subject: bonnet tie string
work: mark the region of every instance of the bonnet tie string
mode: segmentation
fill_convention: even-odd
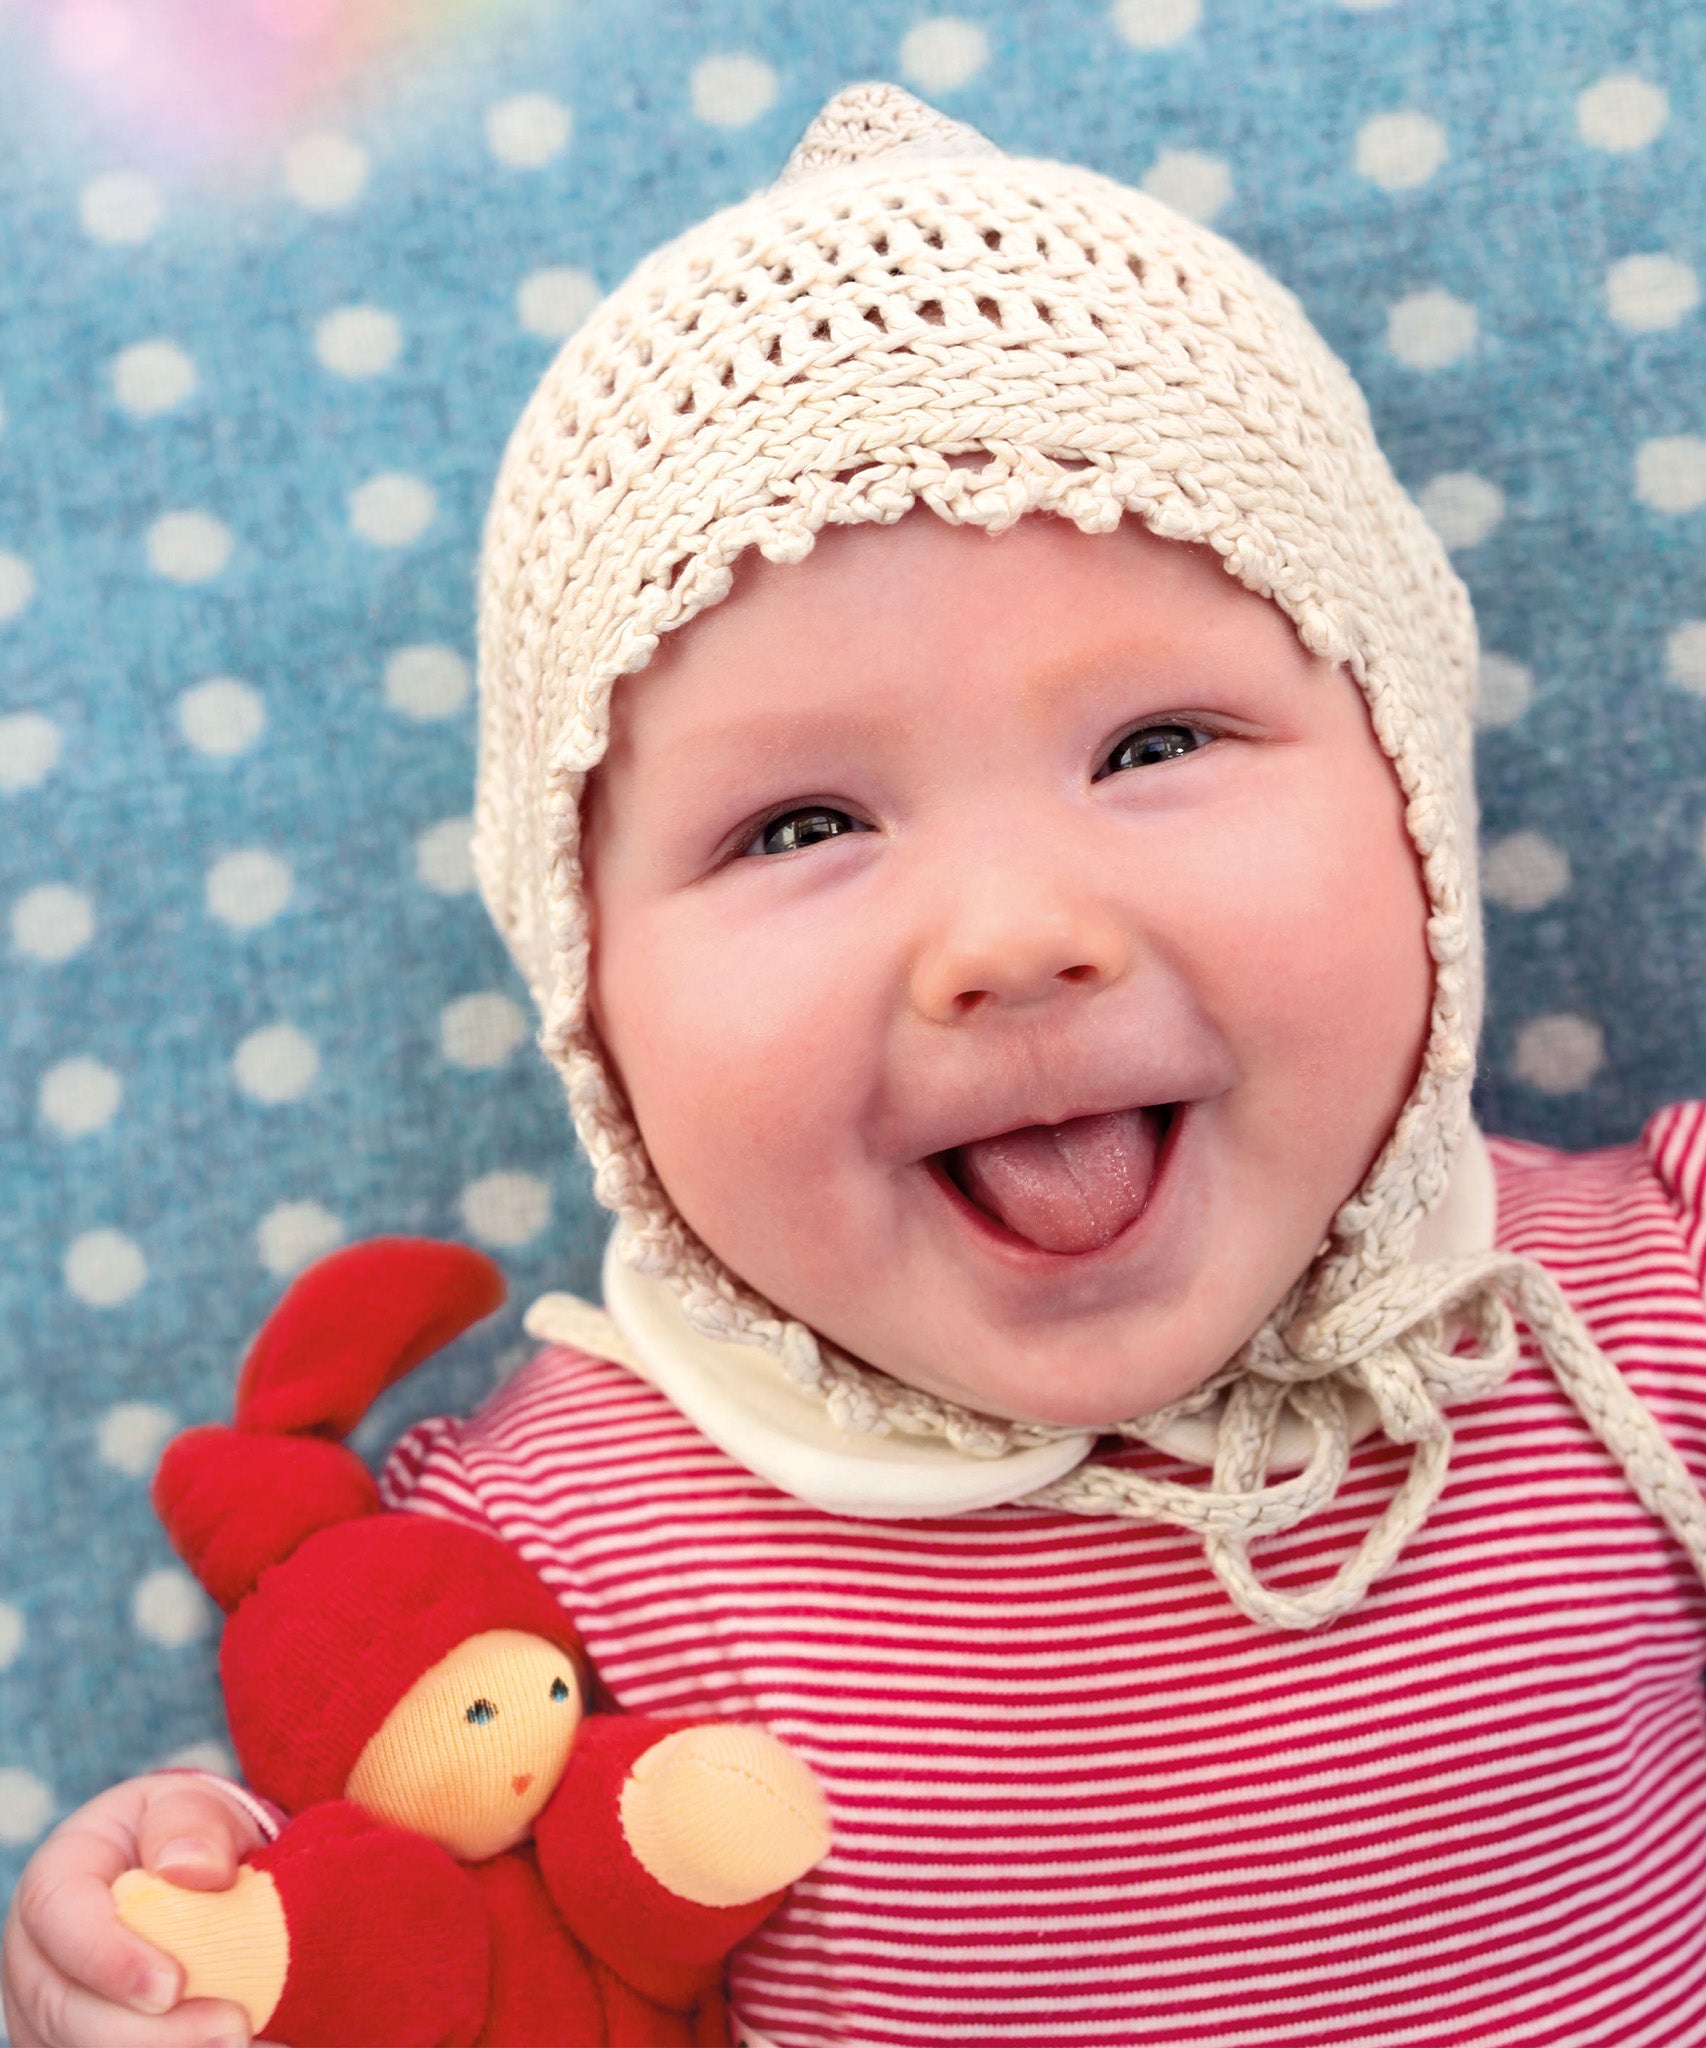
[[[1363,1286],[1332,1307],[1262,1331],[1226,1369],[1179,1402],[1120,1427],[1124,1436],[1146,1441],[1169,1421],[1202,1411],[1221,1395],[1211,1487],[1148,1477],[1092,1460],[1027,1497],[1026,1504],[1169,1524],[1201,1533],[1209,1565],[1234,1604],[1252,1620],[1294,1630],[1318,1627],[1353,1607],[1422,1525],[1444,1487],[1453,1439],[1444,1404],[1482,1398],[1502,1387],[1518,1360],[1517,1316],[1529,1327],[1554,1377],[1594,1436],[1614,1458],[1643,1505],[1672,1532],[1706,1581],[1706,1501],[1660,1425],[1598,1346],[1552,1276],[1527,1258],[1491,1253],[1411,1265]],[[1329,1578],[1303,1592],[1283,1592],[1258,1577],[1248,1551],[1253,1540],[1294,1527],[1336,1496],[1352,1449],[1346,1395],[1355,1388],[1368,1395],[1390,1440],[1414,1447],[1404,1481],[1355,1550]],[[1288,1405],[1312,1430],[1315,1448],[1303,1471],[1271,1483],[1266,1477],[1282,1412]]]

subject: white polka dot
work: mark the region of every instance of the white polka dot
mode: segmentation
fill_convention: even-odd
[[[224,855],[209,871],[205,887],[205,902],[210,915],[236,931],[251,931],[271,921],[287,905],[293,888],[293,872],[285,861],[265,849],[251,848]]]
[[[1340,4],[1349,12],[1360,13],[1382,11],[1395,4],[1397,0],[1340,0]]]
[[[743,53],[708,56],[695,66],[691,81],[691,101],[696,116],[712,125],[732,129],[746,126],[766,112],[777,97],[779,82],[775,69],[758,57]]]
[[[133,1401],[116,1404],[103,1415],[97,1428],[96,1443],[101,1461],[130,1476],[142,1478],[151,1476],[168,1439],[177,1432],[178,1422],[172,1411],[156,1403]]]
[[[1548,1094],[1567,1094],[1581,1089],[1599,1072],[1604,1062],[1604,1038],[1599,1026],[1578,1015],[1565,1013],[1543,1016],[1530,1021],[1517,1033],[1512,1068],[1519,1078]]]
[[[415,842],[416,869],[420,880],[437,894],[454,895],[470,892],[476,883],[471,854],[472,819],[466,816],[445,820],[423,832]]]
[[[223,759],[245,752],[259,737],[267,724],[264,700],[252,685],[230,677],[215,677],[182,691],[177,700],[178,724],[188,744],[205,755]]]
[[[284,181],[289,194],[311,212],[336,212],[350,205],[364,188],[370,170],[367,152],[353,140],[336,132],[316,131],[301,136],[289,146],[284,155]]]
[[[232,533],[224,523],[206,512],[192,510],[161,515],[148,529],[145,546],[151,570],[161,576],[184,585],[206,581],[219,574],[228,563],[234,544]]]
[[[180,346],[168,340],[157,340],[129,346],[113,359],[111,371],[114,396],[120,407],[138,417],[150,417],[169,410],[184,402],[197,389],[198,375],[194,361]]]
[[[1665,126],[1669,113],[1668,97],[1663,89],[1633,74],[1612,74],[1580,93],[1576,104],[1577,126],[1583,140],[1593,146],[1612,153],[1629,153],[1649,144]]]
[[[1606,298],[1611,317],[1619,325],[1632,332],[1654,332],[1677,326],[1700,302],[1700,286],[1695,272],[1687,263],[1663,253],[1630,256],[1613,265],[1606,275]]]
[[[1229,202],[1233,191],[1232,173],[1224,160],[1193,150],[1169,150],[1161,153],[1141,180],[1144,191],[1192,220],[1207,224]]]
[[[370,305],[351,305],[336,310],[318,321],[314,335],[314,351],[322,367],[349,380],[378,375],[392,366],[401,350],[402,329],[394,314]]]
[[[384,696],[389,707],[416,721],[436,720],[455,714],[467,701],[473,684],[468,662],[452,646],[428,643],[400,648],[389,657],[384,670]]]
[[[1130,45],[1145,49],[1160,48],[1180,41],[1197,26],[1201,16],[1201,0],[1117,0],[1109,14],[1115,32]]]
[[[64,884],[46,884],[26,892],[14,905],[11,916],[11,933],[15,949],[28,956],[53,965],[72,958],[88,944],[94,929],[94,910],[87,895]]]
[[[1388,191],[1406,190],[1425,184],[1444,162],[1449,151],[1445,131],[1435,119],[1417,111],[1403,110],[1372,117],[1357,132],[1354,161],[1359,174]]]
[[[1695,693],[1706,696],[1706,619],[1685,621],[1675,628],[1668,637],[1666,649],[1668,674],[1671,681]]]
[[[319,1054],[313,1040],[290,1023],[280,1023],[251,1031],[239,1044],[233,1059],[233,1070],[239,1089],[253,1100],[270,1106],[298,1101],[314,1083],[320,1068]]]
[[[13,792],[38,785],[50,774],[59,760],[62,742],[60,730],[54,722],[39,712],[27,711],[0,718],[0,791]]]
[[[122,1100],[123,1086],[119,1075],[101,1062],[87,1056],[72,1056],[53,1065],[41,1078],[38,1100],[42,1118],[65,1138],[87,1135],[110,1124]]]
[[[1480,657],[1473,713],[1475,725],[1482,729],[1506,728],[1517,723],[1528,709],[1534,694],[1534,680],[1531,668],[1511,658],[1497,653],[1485,652]]]
[[[1481,865],[1483,887],[1488,899],[1506,908],[1524,912],[1541,909],[1566,893],[1571,885],[1571,865],[1564,850],[1540,833],[1520,830],[1486,847]]]
[[[145,1575],[137,1585],[132,1598],[132,1622],[138,1634],[164,1647],[181,1648],[204,1637],[213,1625],[214,1611],[204,1591],[188,1573],[177,1567],[162,1567]]]
[[[566,266],[538,269],[523,280],[516,293],[517,320],[524,330],[552,340],[564,339],[582,324],[602,296],[597,280],[586,270]]]
[[[9,620],[23,611],[35,594],[36,578],[31,565],[19,555],[0,550],[0,621]]]
[[[461,1194],[462,1218],[471,1235],[487,1246],[518,1247],[536,1237],[549,1219],[551,1205],[550,1190],[541,1178],[524,1172],[495,1172],[470,1183]]]
[[[1706,504],[1706,438],[1694,434],[1650,439],[1636,451],[1636,496],[1652,509],[1666,513],[1688,513]]]
[[[1411,294],[1389,309],[1387,327],[1387,345],[1391,353],[1407,366],[1424,371],[1442,368],[1461,359],[1475,343],[1478,327],[1477,309],[1440,288]]]
[[[33,1842],[46,1830],[55,1812],[54,1796],[48,1786],[33,1774],[20,1767],[0,1767],[0,1842],[22,1846]]]
[[[437,512],[434,489],[421,478],[398,472],[385,472],[375,476],[350,493],[348,505],[350,524],[357,535],[376,546],[403,547],[421,537]]]
[[[255,1231],[256,1254],[267,1271],[279,1278],[290,1277],[343,1242],[345,1235],[344,1223],[321,1205],[309,1200],[279,1203],[262,1218]]]
[[[133,1239],[113,1229],[97,1229],[78,1236],[68,1248],[62,1268],[68,1290],[87,1305],[103,1308],[118,1306],[132,1298],[147,1281],[147,1261]]]
[[[91,239],[109,245],[137,244],[150,238],[163,217],[164,209],[160,192],[152,180],[138,172],[116,172],[97,177],[83,187],[78,204],[84,230]]]
[[[229,1778],[238,1776],[238,1766],[230,1746],[216,1738],[208,1738],[179,1747],[160,1759],[158,1769],[191,1769]]]
[[[529,92],[506,99],[489,108],[485,122],[486,143],[495,159],[508,167],[522,169],[538,168],[559,155],[568,144],[572,123],[569,109],[545,93]]]
[[[1448,472],[1434,478],[1417,493],[1420,508],[1448,551],[1477,545],[1497,527],[1504,517],[1505,503],[1501,489],[1487,480],[1470,472]]]
[[[494,1068],[507,1060],[528,1034],[528,1021],[518,1006],[501,992],[477,993],[451,1002],[440,1013],[440,1036],[444,1057],[454,1065],[471,1070]]]
[[[955,16],[940,16],[916,24],[902,39],[899,56],[902,74],[922,91],[932,93],[949,93],[967,84],[986,65],[990,49],[985,31],[974,23]]]
[[[10,1602],[0,1601],[0,1669],[4,1669],[16,1659],[22,1647],[26,1632],[24,1619],[20,1610]]]

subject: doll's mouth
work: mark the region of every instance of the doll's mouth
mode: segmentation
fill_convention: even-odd
[[[1179,1104],[1143,1106],[1077,1117],[1060,1123],[1029,1125],[953,1147],[932,1157],[929,1163],[941,1182],[1003,1234],[1033,1248],[1061,1255],[1082,1255],[1103,1249],[1136,1221],[1149,1201],[1169,1133],[1177,1126]]]
[[[522,1796],[533,1782],[533,1774],[529,1773],[517,1774],[512,1779],[512,1789],[516,1797]]]

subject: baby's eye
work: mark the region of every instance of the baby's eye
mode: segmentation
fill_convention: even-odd
[[[1213,735],[1183,723],[1169,722],[1143,727],[1128,735],[1115,745],[1094,780],[1099,780],[1124,770],[1148,766],[1183,757],[1198,750],[1212,739]]]
[[[799,850],[847,833],[871,829],[843,812],[826,806],[806,806],[774,817],[759,829],[743,851],[749,854],[779,854]]]
[[[554,1702],[559,1702],[569,1699],[569,1687],[562,1678],[558,1676],[551,1684],[549,1696]]]
[[[484,1725],[496,1718],[498,1710],[494,1703],[484,1698],[479,1698],[465,1710],[465,1719],[471,1724]]]

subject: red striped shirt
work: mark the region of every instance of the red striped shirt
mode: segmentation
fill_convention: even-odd
[[[853,1522],[808,1508],[733,1464],[648,1386],[618,1367],[557,1348],[538,1356],[472,1420],[428,1422],[403,1441],[387,1478],[390,1498],[494,1527],[560,1591],[617,1700],[659,1714],[760,1716],[821,1773],[837,1819],[835,1851],[734,1961],[730,1985],[741,2017],[779,2047],[1026,2043],[1026,2048],[1394,2048],[1398,2045],[1706,2042],[1706,1597],[1676,1542],[1648,1516],[1531,1350],[1502,1393],[1454,1411],[1457,1443],[1445,1495],[1393,1570],[1351,1616],[1308,1636],[1258,1627],[1230,1608],[1191,1537],[1174,1530],[1009,1506],[939,1521]],[[1636,1145],[1580,1157],[1496,1141],[1500,1245],[1546,1263],[1702,1479],[1706,1468],[1706,1104],[1657,1116]],[[1360,1446],[1334,1507],[1256,1553],[1267,1576],[1299,1585],[1342,1558],[1398,1483],[1403,1455],[1379,1437]]]

